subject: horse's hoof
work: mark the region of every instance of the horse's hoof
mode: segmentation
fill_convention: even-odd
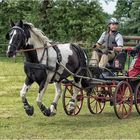
[[[51,115],[51,111],[49,107],[48,110],[47,108],[43,114],[44,114],[44,115],[49,117]]]
[[[72,114],[75,110],[76,106],[75,102],[71,101],[70,101],[68,106],[68,110],[69,114]]]
[[[32,116],[34,113],[34,107],[32,106],[24,106],[25,111],[28,116]]]
[[[48,108],[48,110],[47,108],[43,114],[46,116],[50,117],[51,116],[55,116],[57,114],[55,112],[51,112],[50,108]]]
[[[76,109],[71,109],[73,110],[68,110],[68,114],[70,115],[74,114],[75,110]]]

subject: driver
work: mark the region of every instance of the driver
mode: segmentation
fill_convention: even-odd
[[[89,63],[91,65],[95,65],[95,66],[99,65],[99,67],[105,67],[108,62],[108,61],[113,60],[115,56],[115,52],[120,52],[122,50],[123,44],[123,39],[122,35],[118,32],[119,25],[119,21],[115,18],[111,18],[108,23],[108,31],[103,32],[101,36],[95,45],[93,45],[93,50],[91,59]]]

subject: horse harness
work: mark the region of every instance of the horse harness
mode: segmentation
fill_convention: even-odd
[[[59,64],[62,60],[62,56],[59,49],[58,49],[57,45],[52,45],[52,47],[55,51],[57,55],[56,67],[55,68],[48,65],[49,58],[48,55],[48,48],[45,44],[44,46],[44,50],[42,54],[41,58],[38,63],[26,62],[24,62],[24,65],[31,69],[45,70],[46,72],[46,70],[51,71],[55,72],[54,73],[54,74],[50,82],[50,83],[54,83],[52,82],[56,81],[55,79],[56,74],[61,75],[59,74],[61,73],[57,72],[60,66],[60,64]],[[46,64],[41,64],[42,61],[44,57],[45,53],[46,51]],[[33,50],[28,50],[31,51]],[[59,80],[57,81],[58,82],[59,82]]]

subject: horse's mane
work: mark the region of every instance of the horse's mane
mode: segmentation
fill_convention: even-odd
[[[45,44],[50,45],[50,43],[53,41],[51,40],[47,37],[45,36],[44,32],[37,28],[31,23],[25,22],[24,25],[26,27],[36,36],[41,43]]]

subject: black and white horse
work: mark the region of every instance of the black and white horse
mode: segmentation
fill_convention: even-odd
[[[62,92],[61,87],[61,81],[71,75],[64,69],[65,68],[58,64],[60,62],[69,70],[74,73],[78,72],[80,67],[86,67],[87,61],[86,63],[87,59],[85,53],[78,46],[68,43],[70,44],[63,44],[51,45],[51,41],[44,35],[42,31],[36,28],[35,28],[33,24],[21,21],[17,23],[11,22],[11,28],[10,32],[8,32],[6,36],[9,41],[9,43],[7,51],[7,55],[8,57],[12,57],[16,55],[17,51],[22,50],[24,50],[23,51],[25,55],[25,59],[24,70],[27,76],[24,84],[20,92],[20,95],[22,99],[26,113],[31,116],[34,112],[34,108],[28,102],[26,96],[28,90],[34,81],[35,82],[39,85],[39,90],[38,95],[36,101],[38,106],[42,112],[45,116],[51,116],[56,114],[56,108],[57,104]],[[42,102],[43,95],[44,95],[46,90],[49,83],[54,83],[56,91],[54,99],[50,107],[48,108],[45,107]],[[69,111],[75,110],[74,109],[76,102],[76,97],[78,92],[79,92],[78,88],[74,87],[74,93],[69,103]],[[80,78],[74,77],[75,84],[80,87],[82,86],[82,81]]]

